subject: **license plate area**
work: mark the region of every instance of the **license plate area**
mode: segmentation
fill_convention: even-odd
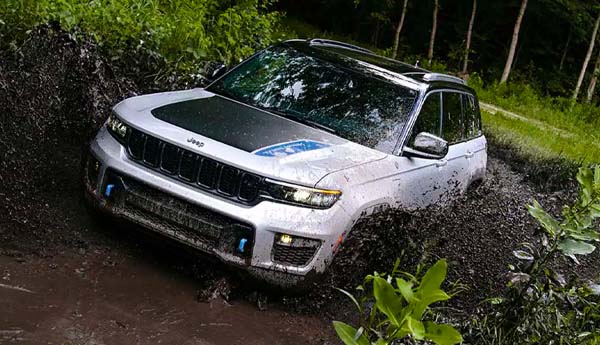
[[[254,240],[254,229],[249,225],[206,208],[196,205],[163,192],[133,178],[109,170],[103,184],[103,195],[111,207],[119,209],[128,218],[156,231],[203,250],[229,254],[244,260],[246,264],[250,264]],[[245,244],[240,251],[240,243],[243,239]]]

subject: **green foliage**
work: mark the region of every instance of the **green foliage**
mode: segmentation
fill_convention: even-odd
[[[476,90],[481,102],[485,102],[522,116],[518,118],[499,112],[494,114],[482,112],[486,134],[491,134],[499,141],[521,149],[534,156],[540,156],[546,159],[553,159],[560,156],[576,163],[583,162],[596,163],[600,161],[600,120],[600,107],[592,104],[576,104],[571,111],[571,101],[566,98],[554,98],[540,96],[530,85],[523,83],[513,83],[500,85],[496,83],[486,86],[480,76],[474,72],[469,79],[469,86]]]
[[[487,344],[598,344],[600,340],[600,289],[596,283],[582,283],[576,278],[566,281],[562,274],[555,270],[554,259],[564,257],[570,258],[574,264],[578,263],[577,256],[590,255],[596,248],[596,243],[600,242],[600,234],[597,228],[597,221],[600,217],[600,166],[594,170],[587,168],[580,169],[577,178],[580,188],[579,196],[572,206],[565,206],[562,212],[563,219],[559,221],[543,209],[540,204],[534,201],[528,208],[529,212],[539,223],[539,242],[535,244],[526,243],[513,253],[520,262],[517,267],[513,267],[509,276],[508,293],[502,298],[496,298],[491,313],[483,317],[474,319],[468,332],[473,342]]]
[[[241,0],[235,1],[213,0],[123,0],[116,1],[101,0],[2,0],[0,4],[0,30],[1,46],[22,41],[35,25],[53,21],[60,23],[61,27],[67,30],[78,28],[95,38],[115,59],[120,58],[125,50],[133,49],[164,58],[168,64],[184,71],[197,71],[199,62],[213,60],[235,63],[252,54],[256,49],[261,48],[273,42],[277,35],[281,13],[269,10],[274,0]]]
[[[391,274],[376,274],[367,276],[363,284],[356,289],[361,293],[359,300],[347,291],[339,290],[350,298],[357,307],[360,319],[360,325],[358,329],[339,321],[334,322],[335,329],[339,337],[346,345],[391,344],[396,340],[409,339],[416,341],[429,341],[441,345],[452,345],[462,342],[462,335],[452,326],[424,320],[430,307],[434,303],[447,300],[451,297],[440,288],[446,276],[447,265],[445,260],[440,260],[427,271],[421,278],[405,273],[398,272],[398,260]]]
[[[476,90],[479,97],[482,101],[496,105],[507,110],[521,114],[529,118],[539,120],[558,128],[576,133],[583,132],[593,136],[596,141],[600,140],[600,106],[585,104],[577,104],[571,110],[571,100],[567,98],[541,96],[529,83],[517,83],[503,84],[493,83],[484,87],[482,80],[477,74],[469,78],[469,85]]]

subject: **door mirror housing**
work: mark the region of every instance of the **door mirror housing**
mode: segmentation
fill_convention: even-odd
[[[218,62],[212,62],[207,64],[202,73],[202,77],[207,81],[207,84],[212,82],[222,76],[227,72],[228,68],[225,64]]]
[[[448,142],[445,140],[435,135],[425,132],[417,134],[411,147],[405,147],[404,152],[407,156],[428,159],[439,159],[443,158],[447,155],[449,148]]]

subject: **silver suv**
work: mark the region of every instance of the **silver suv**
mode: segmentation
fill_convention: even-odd
[[[225,262],[245,269],[257,277],[282,286],[290,286],[325,270],[356,223],[387,209],[412,210],[448,200],[464,191],[473,183],[484,178],[487,156],[476,94],[461,79],[428,71],[376,55],[364,49],[334,41],[314,39],[287,41],[265,49],[214,80],[208,87],[129,98],[116,105],[111,116],[92,141],[85,167],[86,195],[98,208],[215,256]]]

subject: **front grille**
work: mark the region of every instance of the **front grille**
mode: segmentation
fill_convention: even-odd
[[[257,201],[262,178],[258,176],[208,158],[165,142],[135,129],[130,129],[127,145],[127,151],[131,159],[163,173],[193,185],[196,187],[242,203],[252,204]]]
[[[119,210],[126,217],[142,225],[203,250],[215,250],[232,254],[245,260],[250,258],[254,240],[254,230],[250,225],[170,195],[149,186],[132,178],[109,171],[104,185],[114,184],[113,193],[109,199],[115,210]],[[237,250],[237,246],[241,238],[245,238],[248,250],[242,253]]]
[[[273,249],[273,260],[278,263],[296,266],[306,266],[310,261],[313,257],[315,253],[318,248],[314,247],[294,247],[275,243]]]

